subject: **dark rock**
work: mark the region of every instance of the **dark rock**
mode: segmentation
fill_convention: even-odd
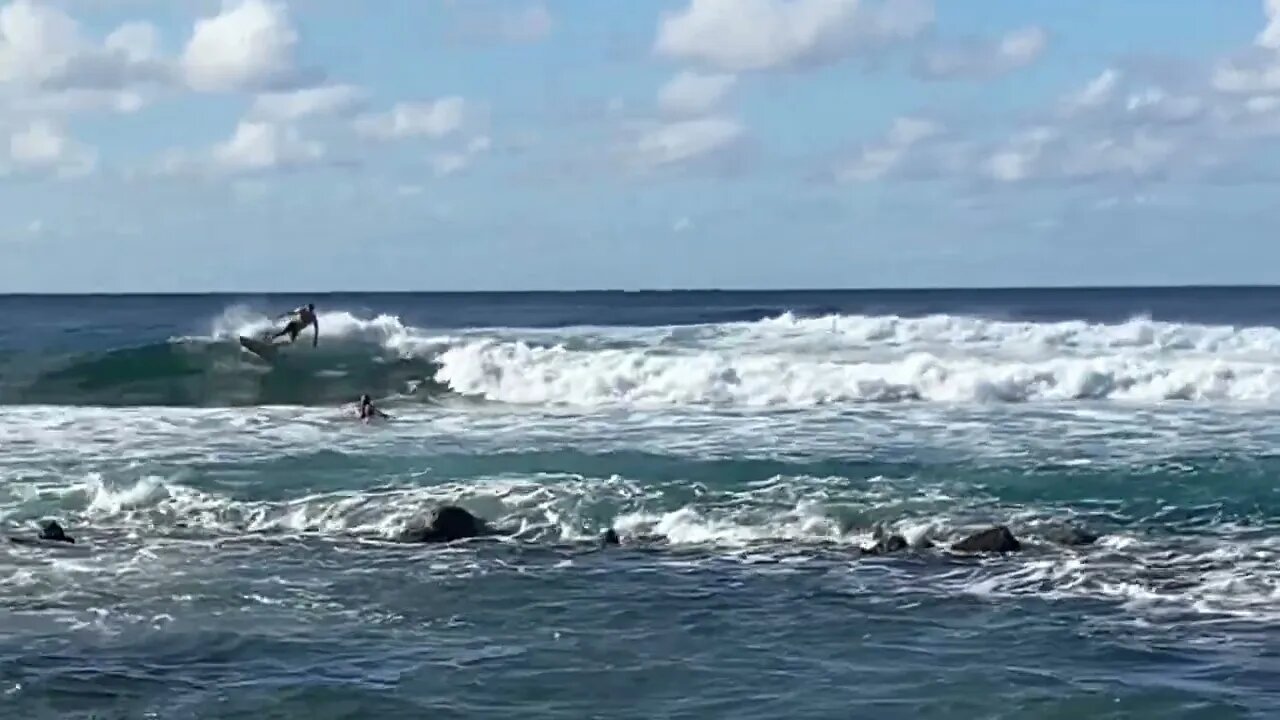
[[[41,522],[41,529],[36,538],[26,538],[14,536],[8,537],[11,543],[22,545],[45,546],[55,543],[60,544],[75,544],[76,540],[72,537],[67,535],[61,526],[55,521]]]
[[[39,535],[39,539],[44,540],[70,543],[75,544],[75,538],[67,536],[60,524],[55,521],[49,521],[43,524]]]
[[[998,526],[974,534],[952,545],[952,550],[959,552],[972,553],[994,552],[999,553],[1015,552],[1021,550],[1021,543],[1005,526]]]
[[[399,537],[399,542],[416,543],[448,542],[490,534],[486,523],[466,510],[458,506],[446,505],[433,510],[423,527],[406,529]]]
[[[1045,535],[1051,542],[1067,546],[1078,546],[1091,545],[1098,540],[1099,536],[1084,529],[1072,526],[1058,526],[1046,530]]]
[[[614,529],[608,528],[602,535],[600,541],[602,546],[620,545],[620,538]]]

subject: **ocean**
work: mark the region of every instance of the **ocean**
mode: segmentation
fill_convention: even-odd
[[[0,716],[13,719],[194,718],[610,718],[1266,718],[1280,705],[1280,288],[1154,289],[0,297],[0,515],[6,537],[30,541],[53,519],[77,542],[2,542],[0,554]],[[502,534],[442,544],[396,543],[399,533],[440,504],[459,504]],[[241,350],[235,336],[262,334],[276,315],[310,301],[318,306],[319,346],[308,331],[270,363]],[[952,543],[991,526],[1006,526],[1022,547],[1009,553],[957,553]],[[367,391],[393,420],[366,424],[353,419],[353,401]],[[878,555],[859,551],[892,534],[908,546]]]

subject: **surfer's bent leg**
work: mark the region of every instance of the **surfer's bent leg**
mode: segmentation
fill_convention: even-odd
[[[287,334],[290,338],[290,342],[294,342],[301,329],[297,320],[292,320],[281,330],[272,336],[272,339],[278,338]]]

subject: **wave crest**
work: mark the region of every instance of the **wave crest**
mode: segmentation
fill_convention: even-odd
[[[8,372],[0,385],[0,401],[57,404],[224,406],[274,404],[326,405],[347,402],[365,391],[378,396],[461,397],[516,405],[799,407],[847,404],[916,402],[959,403],[1087,401],[1253,403],[1280,400],[1280,328],[1184,324],[1136,318],[1120,323],[1007,321],[965,316],[935,315],[920,317],[844,315],[801,317],[788,313],[759,321],[656,327],[487,328],[437,334],[386,314],[364,317],[342,309],[321,313],[318,348],[304,335],[275,362],[265,363],[238,347],[236,335],[257,336],[278,324],[260,313],[233,306],[211,321],[208,335],[74,356],[39,357],[23,372]]]

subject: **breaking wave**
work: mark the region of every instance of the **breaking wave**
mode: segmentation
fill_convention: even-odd
[[[793,407],[869,403],[1010,403],[1079,401],[1255,403],[1280,399],[1280,328],[1158,322],[1140,317],[1120,323],[1006,321],[944,314],[921,317],[835,315],[805,318],[787,313],[761,321],[654,327],[485,328],[439,335],[387,315],[364,318],[340,311],[320,315],[321,344],[312,349],[308,333],[267,363],[239,347],[236,335],[257,336],[272,325],[269,318],[233,309],[214,320],[209,334],[93,353],[5,359],[0,403],[222,406],[283,404],[324,405],[349,401],[360,393],[439,400],[446,397],[520,405]]]

